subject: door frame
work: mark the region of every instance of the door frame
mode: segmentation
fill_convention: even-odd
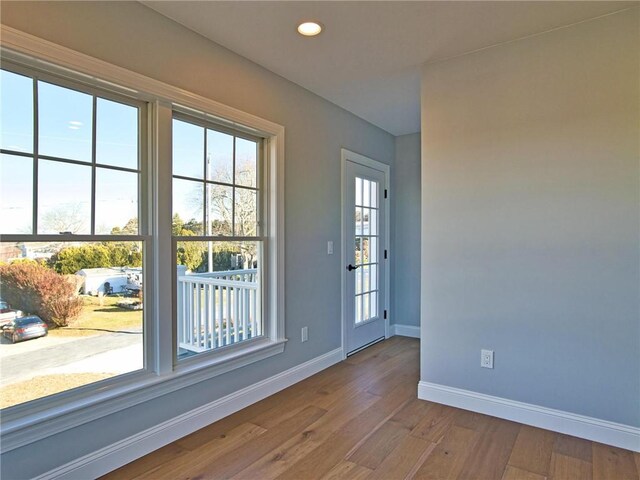
[[[345,238],[347,230],[345,213],[346,162],[349,161],[380,171],[384,174],[384,188],[387,194],[383,199],[385,208],[385,229],[384,236],[387,253],[386,265],[384,277],[385,292],[384,297],[384,310],[388,313],[384,319],[385,339],[390,338],[390,320],[391,316],[390,307],[390,268],[392,257],[390,246],[391,215],[390,202],[392,193],[390,189],[390,166],[386,164],[349,150],[342,147],[341,152],[341,254],[341,336],[342,358],[347,358],[346,343],[347,328],[346,309],[346,274],[347,254],[345,246]]]

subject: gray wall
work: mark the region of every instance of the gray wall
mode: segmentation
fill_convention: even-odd
[[[640,389],[639,126],[639,19],[638,8],[425,67],[422,90],[422,380],[640,427]],[[480,369],[480,348],[495,349],[495,370]]]
[[[420,162],[420,133],[396,137],[392,192],[393,210],[393,221],[392,235],[394,242],[392,253],[393,267],[391,281],[391,293],[392,323],[397,324],[416,326],[420,326]]]
[[[341,223],[340,159],[342,146],[391,165],[394,158],[394,137],[302,88],[191,32],[140,4],[115,2],[33,3],[2,2],[2,23],[7,25],[251,113],[285,126],[286,238],[286,331],[289,341],[283,354],[242,369],[41,441],[32,447],[19,449],[2,456],[2,477],[9,479],[31,477],[225,395],[334,349],[340,347],[340,255],[326,256],[326,242],[331,239],[339,246]],[[300,328],[309,326],[309,343],[300,344]]]

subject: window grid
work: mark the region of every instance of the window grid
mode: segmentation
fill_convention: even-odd
[[[48,234],[41,232],[41,226],[39,221],[40,205],[40,173],[41,161],[55,162],[59,164],[65,164],[91,167],[91,183],[89,225],[89,231],[85,235],[96,236],[96,178],[98,169],[133,173],[137,175],[137,216],[139,223],[137,235],[113,235],[114,241],[121,237],[125,239],[130,239],[141,235],[142,222],[141,213],[144,207],[143,200],[141,178],[142,171],[140,159],[141,155],[141,141],[143,137],[141,133],[141,105],[137,102],[127,102],[122,99],[116,99],[110,96],[96,93],[94,89],[81,90],[64,82],[55,81],[46,76],[24,73],[3,66],[2,71],[30,79],[33,85],[32,153],[24,152],[7,148],[0,148],[0,154],[28,158],[32,160],[32,196],[33,202],[30,235],[35,236],[42,236]],[[40,154],[40,114],[39,87],[42,82],[53,86],[92,96],[91,159],[86,161],[63,157]],[[138,125],[137,132],[138,136],[137,157],[138,168],[130,168],[106,164],[97,162],[96,154],[97,144],[97,102],[98,98],[136,108]],[[56,232],[49,235],[60,235],[68,232]]]
[[[355,323],[360,324],[378,317],[379,310],[378,306],[379,290],[378,282],[379,260],[379,229],[378,225],[379,215],[378,181],[355,177],[355,246],[357,271],[355,277]]]
[[[203,211],[201,215],[203,226],[202,236],[229,240],[249,238],[262,238],[262,232],[260,188],[261,166],[260,154],[261,148],[261,139],[238,134],[237,132],[219,127],[213,128],[208,124],[201,124],[192,119],[179,114],[174,114],[173,120],[183,122],[203,128],[203,177],[201,178],[187,175],[172,173],[174,179],[183,180],[201,184],[203,193]],[[226,134],[233,137],[231,182],[225,182],[217,180],[210,180],[210,163],[208,159],[208,146],[207,135],[208,131]],[[212,231],[211,219],[209,218],[210,206],[210,199],[208,186],[214,186],[227,187],[232,189],[231,199],[230,234],[217,234]],[[236,180],[237,166],[237,139],[247,139],[256,143],[256,187],[238,184]],[[236,203],[238,191],[254,192],[256,196],[255,211],[256,215],[255,230],[254,234],[238,234],[236,227]]]
[[[197,191],[202,192],[203,197],[196,207],[203,210],[195,217],[204,222],[195,235],[173,233],[176,264],[186,266],[185,255],[190,243],[196,248],[199,242],[206,247],[206,266],[202,262],[191,274],[179,269],[177,277],[177,361],[184,361],[196,354],[214,351],[257,339],[267,333],[262,312],[264,307],[262,286],[264,237],[261,228],[261,201],[262,139],[253,137],[175,112],[173,118],[174,131],[172,176],[174,184],[172,217],[185,211],[185,192],[197,185]],[[251,163],[250,185],[239,176],[239,141],[247,141],[255,145]],[[214,252],[231,253],[237,259],[230,266],[223,260],[224,267],[214,259]],[[241,210],[248,210],[253,225],[248,232],[238,224]],[[186,148],[185,139],[195,142],[202,140],[202,149],[190,160],[194,149]],[[219,205],[214,205],[213,188],[227,189]],[[190,170],[185,161],[194,162],[197,157],[203,166],[199,171]],[[223,231],[215,231],[214,223],[221,218],[226,223],[228,217],[228,225],[217,226]],[[184,182],[177,193],[176,180]],[[202,131],[190,130],[184,125],[196,127]],[[217,163],[222,169],[213,172]],[[254,196],[247,201],[246,192]],[[180,219],[189,223],[191,218]],[[220,210],[231,210],[223,214]],[[231,144],[223,145],[229,139]],[[187,169],[192,174],[184,174]],[[195,215],[198,210],[190,210]],[[226,198],[230,203],[227,209]]]
[[[29,128],[13,130],[10,116],[2,133],[11,136],[28,134],[31,138],[27,144],[19,151],[12,141],[1,143],[0,154],[31,162],[30,187],[31,210],[25,215],[30,223],[28,229],[5,229],[6,224],[0,225],[3,244],[22,244],[26,247],[53,244],[57,253],[68,247],[79,248],[103,244],[118,245],[125,243],[135,245],[132,250],[140,254],[144,276],[138,276],[142,290],[152,291],[149,280],[152,276],[151,255],[147,255],[153,247],[148,234],[150,207],[147,197],[149,181],[146,177],[148,170],[145,159],[146,149],[146,122],[147,103],[139,100],[86,85],[79,81],[74,81],[4,61],[0,72],[20,77],[27,84],[31,98]],[[42,115],[47,115],[47,110],[41,108],[41,88],[44,83],[61,92],[69,91],[90,97],[90,120],[84,122],[91,143],[90,154],[83,159],[77,159],[61,156],[42,154]],[[46,168],[71,167],[84,167],[88,181],[83,184],[74,177],[63,177],[68,185],[76,182],[90,193],[86,198],[87,214],[81,218],[86,227],[78,233],[53,231],[45,234],[42,220],[43,200],[41,185],[47,181],[51,191],[46,196],[54,198],[58,191],[62,191],[57,178],[47,178]],[[98,181],[100,173],[124,172],[132,174],[130,178],[132,186],[127,189],[135,200],[135,218],[139,224],[136,232],[131,234],[113,233],[96,233],[97,228],[100,185]],[[100,141],[103,147],[112,140],[106,140],[97,120],[99,109],[97,105],[101,103],[128,107],[132,121],[129,136],[137,142],[129,144],[131,162],[135,161],[135,168],[107,164],[116,156],[111,150],[105,161],[99,161],[97,154]],[[103,389],[122,381],[122,376],[132,374],[144,376],[149,365],[149,360],[154,353],[150,348],[149,319],[151,304],[146,295],[142,302],[140,341],[143,351],[132,365],[130,371],[108,371],[110,375],[100,380],[92,380],[54,394],[58,399],[69,398],[75,395],[86,395],[95,390],[95,384],[100,383]],[[49,394],[28,400],[35,405],[44,405],[50,401]],[[18,411],[29,408],[24,402],[2,409],[3,413],[9,409]],[[4,171],[5,181],[10,182],[12,171]],[[15,111],[3,106],[3,116]],[[124,226],[110,223],[104,227],[111,228]],[[116,136],[120,135],[120,130],[114,129]],[[57,96],[54,101],[64,104]],[[130,211],[134,219],[134,208]],[[108,191],[110,186],[102,190]]]

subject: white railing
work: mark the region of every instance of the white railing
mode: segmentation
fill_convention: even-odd
[[[177,291],[177,321],[179,347],[192,352],[200,352],[221,347],[262,335],[257,269],[248,269],[184,275],[178,274]]]

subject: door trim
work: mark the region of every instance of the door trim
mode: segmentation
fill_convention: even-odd
[[[385,222],[385,244],[387,251],[387,263],[384,276],[385,289],[384,302],[384,309],[388,313],[384,321],[385,339],[390,338],[390,322],[391,314],[389,306],[390,304],[390,268],[393,253],[390,248],[391,215],[390,202],[392,193],[390,189],[390,166],[378,161],[344,148],[341,151],[341,236],[340,240],[341,246],[341,262],[340,266],[341,276],[341,337],[342,357],[344,360],[347,356],[346,345],[346,339],[347,325],[345,312],[346,310],[346,285],[344,267],[346,263],[345,235],[347,230],[346,225],[346,219],[344,214],[345,200],[345,192],[346,162],[349,161],[377,170],[384,173],[384,187],[387,192],[387,197],[383,199],[385,206],[386,217]]]

